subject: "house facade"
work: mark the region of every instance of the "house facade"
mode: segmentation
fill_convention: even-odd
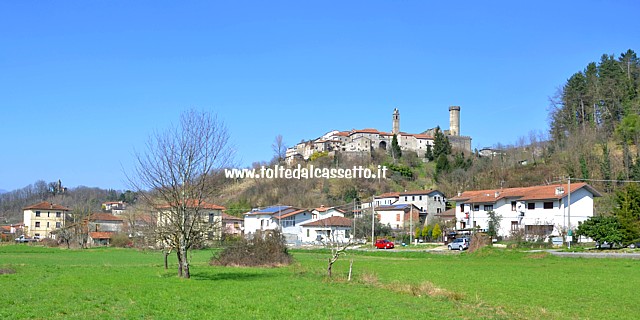
[[[186,210],[197,211],[198,218],[197,223],[201,224],[202,230],[206,230],[207,234],[203,236],[207,240],[219,240],[222,234],[222,212],[226,208],[215,204],[204,201],[188,200],[185,206]],[[173,212],[173,206],[166,204],[157,207],[157,225],[158,229],[162,230],[162,228],[169,226],[175,222],[181,223],[175,219],[182,219],[182,216],[180,212]]]
[[[568,228],[575,229],[579,223],[594,215],[594,197],[601,197],[600,193],[588,184],[584,183],[576,183],[572,184],[560,184],[519,188],[515,188],[469,191],[464,192],[449,200],[456,201],[456,227],[457,231],[486,230],[489,220],[489,212],[493,212],[501,218],[497,232],[499,236],[508,236],[514,232],[523,232],[528,238],[545,238],[551,236],[559,236]]]
[[[23,208],[24,220],[24,232],[26,236],[31,237],[37,236],[43,238],[55,238],[55,234],[52,234],[51,232],[64,227],[67,214],[70,210],[70,209],[61,205],[55,204],[45,201],[29,206]]]
[[[312,214],[309,210],[296,208],[291,206],[280,205],[278,206],[273,206],[261,209],[255,209],[244,214],[245,234],[250,235],[254,234],[258,231],[273,230],[280,228],[288,243],[292,243],[301,241],[302,229],[301,224],[312,220]]]
[[[352,240],[352,234],[351,232],[353,224],[353,220],[340,216],[330,216],[314,221],[306,222],[301,225],[302,229],[301,241],[305,243],[345,243]]]
[[[222,230],[223,234],[228,235],[235,236],[239,236],[243,235],[244,231],[244,219],[240,217],[233,216],[222,212]]]
[[[420,210],[414,204],[395,204],[393,205],[387,205],[374,208],[374,212],[381,224],[390,226],[393,230],[400,230],[407,231],[412,230],[417,226],[423,227],[424,221],[420,222]]]
[[[124,223],[124,219],[109,213],[93,213],[88,219],[87,227],[89,239],[89,243],[93,245],[109,245],[113,236],[123,231]]]
[[[437,190],[415,190],[417,191],[394,192],[385,193],[374,197],[373,203],[375,208],[394,205],[413,205],[419,209],[421,223],[425,224],[430,224],[438,215],[446,210],[446,204],[447,200],[444,194]],[[363,208],[369,207],[364,204]]]

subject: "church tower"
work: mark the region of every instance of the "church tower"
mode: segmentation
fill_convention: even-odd
[[[393,117],[392,134],[396,134],[397,135],[400,131],[400,117],[399,112],[397,108],[395,108],[393,113]]]

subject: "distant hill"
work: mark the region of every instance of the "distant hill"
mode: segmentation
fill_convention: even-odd
[[[7,190],[1,189],[0,190],[0,194],[2,194],[8,192]]]

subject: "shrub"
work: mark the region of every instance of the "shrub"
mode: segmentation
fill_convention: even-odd
[[[127,234],[123,233],[119,233],[114,235],[113,235],[110,242],[111,246],[116,247],[128,247],[132,246],[132,242],[129,238]]]
[[[252,267],[259,266],[272,267],[286,265],[292,263],[292,258],[288,251],[284,238],[279,230],[271,230],[264,232],[258,232],[250,238],[241,239],[233,243],[220,252],[217,256],[213,256],[210,262],[211,265],[234,266],[248,266]]]

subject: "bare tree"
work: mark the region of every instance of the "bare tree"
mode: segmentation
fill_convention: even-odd
[[[277,162],[280,163],[285,159],[286,155],[286,150],[287,148],[283,140],[283,139],[282,135],[278,134],[275,138],[273,143],[272,145],[272,149],[274,152],[274,157]]]
[[[191,110],[182,114],[179,123],[162,133],[157,132],[150,136],[146,146],[146,153],[135,153],[136,163],[133,176],[127,176],[133,190],[137,190],[144,200],[155,208],[160,215],[156,232],[163,242],[163,246],[175,248],[178,260],[178,276],[185,278],[190,278],[188,251],[203,238],[203,234],[207,234],[210,224],[202,223],[202,215],[210,211],[209,203],[217,194],[223,179],[218,173],[224,168],[230,166],[233,152],[229,142],[229,134],[224,123],[208,112]]]

